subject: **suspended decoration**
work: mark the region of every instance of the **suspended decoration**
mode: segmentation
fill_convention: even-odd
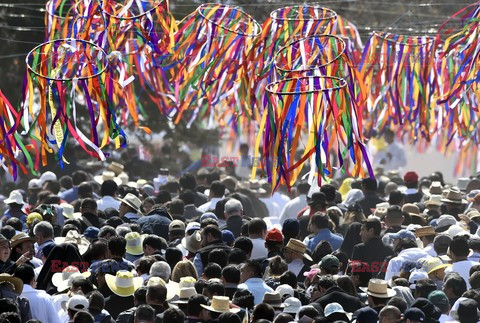
[[[436,107],[433,100],[433,96],[436,90],[437,84],[434,65],[435,61],[435,39],[427,36],[404,36],[385,33],[374,32],[365,47],[359,69],[362,75],[366,87],[370,89],[370,96],[367,102],[368,112],[374,122],[373,127],[379,132],[393,124],[401,124],[410,134],[410,138],[414,141],[421,137],[430,138],[431,133],[435,131]]]
[[[257,153],[261,143],[263,148],[260,152],[262,166],[275,190],[281,182],[290,187],[294,184],[306,160],[312,158],[311,164],[315,166],[310,173],[311,179],[318,174],[317,179],[320,186],[322,178],[333,177],[334,168],[355,176],[364,175],[364,165],[368,171],[369,175],[373,177],[373,171],[370,164],[366,145],[364,143],[362,131],[362,119],[356,108],[355,100],[349,94],[346,81],[342,78],[323,76],[307,76],[303,77],[282,79],[267,86],[268,93],[257,139],[255,150]],[[298,161],[293,160],[301,142],[306,142],[303,157]],[[307,133],[305,139],[303,134],[306,127]],[[252,178],[256,173],[255,167],[252,172]]]
[[[161,62],[165,65],[178,64],[173,76],[174,95],[177,106],[177,113],[174,120],[178,124],[188,110],[187,120],[189,124],[196,120],[208,117],[208,124],[213,125],[228,119],[228,115],[236,117],[241,114],[251,115],[251,111],[245,101],[252,75],[252,71],[248,64],[254,39],[261,33],[261,26],[250,16],[237,7],[219,4],[203,4],[195,12],[184,20],[175,36],[175,45],[174,54]]]
[[[68,162],[64,154],[68,139],[72,138],[91,156],[101,160],[105,160],[105,153],[101,150],[114,140],[115,149],[126,145],[125,135],[117,123],[116,111],[112,94],[111,82],[106,80],[106,73],[108,66],[107,54],[96,44],[84,40],[68,39],[60,39],[41,44],[30,51],[26,58],[27,68],[26,78],[24,84],[22,106],[22,125],[24,129],[23,134],[31,138],[35,150],[36,156],[32,171],[37,170],[41,163],[46,166],[47,154],[55,152],[61,166]]]
[[[45,11],[45,41],[52,40],[60,38],[66,38],[70,32],[69,29],[73,20],[74,13],[73,9],[77,4],[77,1],[73,0],[48,0],[46,4]],[[82,1],[79,1],[78,4],[82,4]]]

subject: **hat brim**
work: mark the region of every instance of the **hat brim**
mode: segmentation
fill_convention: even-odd
[[[368,287],[360,287],[360,289],[366,293],[368,295],[379,298],[390,298],[396,295],[396,294],[395,290],[388,288],[387,289],[387,293],[385,294],[375,293],[368,290]]]
[[[314,261],[313,260],[310,255],[309,255],[306,253],[302,253],[298,251],[291,248],[285,247],[285,249],[287,249],[298,254],[300,254],[306,259],[310,261]]]
[[[11,247],[12,250],[18,246],[19,245],[25,242],[29,241],[33,243],[34,243],[37,241],[33,238],[29,237],[25,237],[10,243]]]
[[[139,246],[133,247],[126,247],[126,252],[129,254],[136,256],[140,255],[144,253],[143,250],[143,248],[140,244]]]
[[[212,306],[204,305],[205,304],[200,304],[202,307],[210,311],[218,313],[223,313],[227,312],[236,313],[240,312],[241,309],[239,308],[229,308],[229,310],[227,311],[223,311],[214,309]]]
[[[82,216],[80,212],[73,212],[75,213],[71,214],[62,213],[65,218],[70,219],[80,219]]]
[[[167,292],[166,300],[168,301],[171,300],[180,293],[180,288],[179,283],[169,280],[170,281],[166,284]]]
[[[62,273],[61,272],[53,274],[52,279],[52,283],[56,288],[57,286],[57,291],[60,292],[64,291],[70,288],[70,286],[68,286],[68,280],[63,280],[62,277]],[[81,275],[85,278],[89,278],[91,275],[91,273],[87,271],[88,272],[78,273]]]
[[[447,203],[458,204],[468,204],[468,201],[464,199],[458,200],[451,200],[446,198],[442,198],[444,199],[441,199],[441,202]]]
[[[115,280],[116,276],[108,274],[107,275],[106,273],[105,278],[107,285],[112,292],[117,295],[121,297],[125,297],[132,296],[136,290],[142,286],[143,284],[143,279],[140,277],[133,277],[132,280],[133,285],[128,287],[119,287],[115,284]]]
[[[452,266],[449,264],[443,264],[438,266],[437,266],[433,268],[429,271],[428,270],[428,275],[432,274],[439,270],[443,269],[447,269],[445,268]]]
[[[16,293],[20,295],[22,293],[24,284],[23,284],[22,280],[16,277],[10,276],[0,276],[0,283],[3,282],[8,282],[12,284],[14,286],[15,292]]]
[[[139,210],[139,208],[138,208],[134,205],[128,201],[124,199],[120,199],[118,200],[124,203],[134,209],[138,212]]]

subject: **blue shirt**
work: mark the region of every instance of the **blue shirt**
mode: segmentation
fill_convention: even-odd
[[[342,244],[344,239],[342,237],[332,233],[329,229],[322,229],[312,238],[310,238],[307,244],[307,248],[313,253],[317,245],[323,240],[329,242],[332,247],[333,251],[339,249]]]

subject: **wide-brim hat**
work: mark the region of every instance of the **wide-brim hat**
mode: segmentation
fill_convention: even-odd
[[[437,233],[433,227],[429,226],[425,226],[418,228],[415,230],[415,234],[418,238],[426,236],[436,235]]]
[[[268,192],[260,186],[260,182],[256,179],[252,180],[251,179],[248,183],[248,189],[254,193],[259,194],[264,194]]]
[[[193,296],[197,295],[196,289],[193,287],[184,287],[186,288],[181,288],[179,294],[179,299],[170,303],[174,304],[187,304],[190,297]]]
[[[135,256],[143,254],[143,239],[147,236],[145,235],[141,235],[137,232],[130,232],[125,235],[126,242],[126,251],[127,253]]]
[[[368,282],[368,287],[360,287],[360,289],[366,293],[366,294],[374,297],[383,298],[390,298],[396,295],[396,294],[395,290],[388,288],[388,284],[385,280],[377,279],[370,279],[369,284]]]
[[[97,183],[102,184],[106,181],[109,180],[115,180],[115,173],[112,171],[105,171],[100,175],[98,175],[94,176],[94,179]]]
[[[2,273],[1,275],[0,273],[0,283],[3,282],[7,282],[11,283],[14,287],[15,293],[20,295],[22,293],[23,289],[23,285],[24,285],[21,279],[18,278],[6,273]]]
[[[12,250],[14,250],[15,247],[25,242],[29,241],[33,243],[37,242],[36,241],[35,238],[30,237],[27,233],[21,232],[12,237],[10,241],[10,245]]]
[[[275,291],[276,292],[266,292],[263,297],[262,303],[265,303],[270,305],[275,308],[281,308],[285,307],[285,306],[282,301],[282,297],[281,297],[280,293]]]
[[[72,286],[73,279],[77,277],[81,277],[86,278],[90,277],[91,273],[88,271],[81,273],[80,272],[76,267],[70,266],[58,273],[54,273],[52,277],[52,283],[56,288],[57,286],[57,291],[60,292],[64,291],[68,289]],[[72,267],[74,268],[78,271],[74,271],[70,269],[70,272],[68,269]]]
[[[132,193],[128,193],[123,199],[120,199],[120,201],[126,204],[136,210],[136,211],[140,211],[141,203],[142,203],[140,199],[133,194]]]
[[[424,202],[424,203],[427,207],[430,206],[440,206],[443,204],[442,200],[442,196],[440,195],[431,195],[429,199]]]
[[[62,209],[62,213],[65,218],[70,219],[80,219],[82,216],[80,212],[74,212],[74,207],[71,205],[67,203],[61,203],[60,206]]]
[[[170,280],[167,284],[162,278],[155,276],[148,278],[147,286],[159,285],[163,285],[166,287],[167,291],[166,300],[169,301],[176,297],[175,296],[179,295],[180,291],[179,283]]]
[[[218,313],[230,312],[234,313],[238,313],[240,310],[240,308],[232,308],[231,305],[229,298],[225,296],[213,296],[213,298],[210,306],[202,304],[200,305],[204,308],[210,311]]]
[[[120,270],[115,276],[110,274],[106,274],[105,278],[107,285],[112,292],[121,297],[125,297],[132,296],[137,289],[143,285],[143,277],[135,277],[131,272]]]
[[[78,231],[74,230],[69,230],[71,231],[68,231],[65,237],[57,237],[54,239],[56,244],[67,243],[75,244],[79,251],[82,255],[86,253],[90,244],[90,241],[84,237],[82,237]]]
[[[110,171],[114,172],[117,176],[123,172],[124,170],[124,165],[121,164],[117,162],[112,162],[108,165],[107,169]]]
[[[16,190],[12,190],[14,191],[11,191],[8,198],[3,201],[6,204],[17,204],[22,205],[26,204],[23,200],[23,196],[20,191]]]
[[[444,199],[443,197],[441,200],[443,202],[455,204],[466,204],[469,202],[464,199],[463,200],[463,195],[460,190],[453,188],[449,190],[448,191],[446,195]]]
[[[185,236],[187,237],[182,238],[181,243],[184,248],[190,252],[194,253],[198,251],[201,247],[201,236],[200,231],[196,231],[190,235]]]
[[[295,239],[290,239],[286,246],[285,245],[285,249],[288,249],[296,253],[300,254],[305,258],[310,261],[312,261],[312,258],[306,252],[307,249],[305,244],[299,240]]]

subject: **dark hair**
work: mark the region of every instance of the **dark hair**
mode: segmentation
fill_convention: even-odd
[[[415,284],[415,297],[428,298],[429,294],[437,289],[436,285],[433,280],[429,279],[419,279]]]
[[[185,319],[185,315],[184,314],[181,310],[173,308],[168,308],[167,310],[163,312],[163,320],[164,322],[175,323],[184,323]]]
[[[30,284],[30,283],[35,277],[34,268],[28,265],[23,264],[21,265],[20,265],[15,269],[14,276],[22,280],[23,284]]]
[[[111,254],[117,256],[124,256],[126,252],[126,240],[124,237],[114,236],[116,237],[111,237],[108,241],[108,248]]]
[[[389,199],[388,201],[390,205],[400,205],[404,200],[405,195],[401,192],[397,190],[393,190],[395,191],[391,191],[389,195]]]
[[[404,298],[399,296],[393,296],[387,303],[387,305],[389,305],[397,307],[400,311],[402,313],[403,313],[407,310],[408,306],[408,305]]]
[[[97,210],[97,204],[95,200],[96,199],[90,198],[85,198],[83,199],[82,199],[80,207],[83,209]]]
[[[210,193],[217,197],[223,197],[225,193],[225,185],[219,181],[217,180],[216,180],[212,182],[210,186]]]
[[[1,234],[7,239],[9,240],[14,236],[16,235],[16,229],[9,225],[6,225],[1,228],[0,233]]]
[[[224,268],[227,264],[228,255],[227,254],[225,250],[217,248],[211,251],[208,256],[208,263],[214,263],[218,264],[221,268]]]
[[[314,307],[312,305],[309,305],[301,307],[298,313],[298,317],[300,318],[304,316],[313,317],[315,317],[319,315],[320,314],[318,310]]]
[[[238,265],[244,262],[247,258],[245,251],[239,248],[232,248],[229,253],[228,256],[227,260],[228,264],[234,264]]]
[[[74,316],[73,319],[73,323],[94,323],[94,317],[89,312],[85,311],[77,311]]]
[[[153,321],[155,318],[155,311],[151,306],[146,304],[143,304],[138,306],[135,310],[134,317],[135,319],[140,320]]]
[[[14,228],[17,231],[22,231],[23,229],[23,225],[19,218],[13,217],[12,217],[6,221],[5,224],[10,226]]]
[[[0,313],[7,312],[13,312],[20,313],[18,306],[18,303],[12,299],[8,298],[4,297],[6,298],[0,298]]]
[[[165,254],[165,259],[166,261],[169,265],[172,271],[176,264],[183,259],[183,255],[181,250],[175,247],[170,247],[166,249]]]
[[[269,260],[268,268],[270,268],[270,274],[274,276],[279,276],[288,271],[288,265],[282,258],[282,257],[277,255]]]
[[[262,267],[260,262],[256,260],[248,259],[244,264],[244,266],[248,267],[252,272],[253,273],[253,277],[257,277],[258,278],[262,277]]]
[[[327,214],[321,212],[317,212],[311,217],[310,222],[310,224],[314,224],[316,227],[320,229],[329,228],[329,221],[330,219]]]
[[[195,283],[194,285],[195,289],[196,290],[198,294],[202,294],[204,288],[207,283],[207,281],[203,279],[198,279]]]
[[[115,194],[118,190],[118,186],[116,182],[112,180],[107,180],[102,183],[100,192],[102,197],[105,196],[114,196]]]
[[[59,182],[63,188],[65,188],[67,190],[72,188],[73,186],[73,184],[72,177],[68,175],[63,175],[65,176],[60,177]]]
[[[375,219],[369,219],[363,222],[364,225],[367,230],[373,229],[374,235],[377,237],[379,237],[381,233],[381,223],[379,220]]]
[[[320,191],[321,192],[325,194],[326,200],[327,202],[331,202],[335,201],[336,194],[336,190],[334,186],[329,184],[324,184],[326,185],[321,186]]]
[[[149,299],[157,302],[162,304],[166,301],[167,293],[167,289],[165,285],[161,284],[159,284],[155,285],[147,286],[147,299]]]
[[[222,234],[218,226],[212,225],[208,225],[204,228],[203,229],[203,234],[206,236],[210,235],[216,240],[222,240]]]
[[[73,185],[77,186],[84,182],[88,180],[88,176],[86,172],[81,170],[79,170],[72,173],[72,179]]]
[[[310,188],[310,183],[309,185],[307,181],[302,181],[297,185],[297,189],[300,194],[307,194],[309,192]]]
[[[376,179],[372,178],[364,178],[362,181],[362,188],[363,188],[368,191],[376,191],[378,186],[377,187],[377,183]]]
[[[186,205],[194,204],[195,200],[195,192],[190,189],[188,189],[180,193],[179,197],[184,203]]]
[[[291,314],[287,313],[281,313],[277,315],[274,321],[276,323],[289,323],[292,321],[294,321],[294,319]],[[317,320],[313,321],[316,323],[320,322],[324,322],[323,320],[325,319],[326,321],[326,318],[322,318],[322,321]]]
[[[139,272],[143,274],[148,274],[152,265],[157,261],[154,256],[143,256],[145,257],[141,257],[138,261],[138,264],[136,268],[137,272]]]
[[[169,208],[170,213],[173,214],[184,214],[184,208],[185,204],[182,200],[178,198],[174,198],[170,203]]]
[[[285,284],[289,285],[294,289],[296,289],[298,284],[297,277],[293,272],[289,271],[286,272],[280,276],[279,281],[280,284]]]
[[[214,182],[219,181],[220,181],[220,173],[218,171],[214,170],[207,175],[207,182],[210,187]],[[210,188],[210,190],[212,190],[211,186]],[[223,183],[222,184],[223,186]]]
[[[190,190],[194,191],[196,187],[196,180],[194,175],[190,173],[184,173],[179,179],[179,183],[181,187],[185,190],[189,189]]]
[[[251,254],[251,253],[253,249],[253,243],[250,238],[244,236],[240,236],[235,240],[233,246],[235,247],[233,248],[238,248],[244,251],[246,255]]]
[[[86,278],[80,276],[78,277],[74,277],[72,280],[72,284],[71,289],[74,290],[80,289],[85,295],[93,291],[94,291],[94,287],[91,281],[86,279]]]
[[[208,305],[208,299],[203,295],[199,294],[190,297],[187,304],[187,312],[188,316],[193,316],[197,317],[203,309],[202,304],[204,305]]]
[[[353,296],[357,296],[357,293],[356,288],[353,282],[349,276],[339,276],[337,279],[337,285],[343,290],[347,293]]]
[[[162,189],[162,190],[159,191],[156,196],[158,198],[159,202],[159,204],[163,204],[167,202],[171,201],[171,196],[170,192],[167,191]]]
[[[204,287],[204,288],[208,290],[208,294],[209,293],[212,295],[221,296],[225,296],[225,288],[223,284],[219,282],[211,281],[213,282],[207,282]]]
[[[228,265],[222,269],[221,275],[226,283],[239,284],[240,282],[240,271],[237,266],[233,265]]]
[[[254,234],[258,235],[262,234],[263,231],[267,232],[267,226],[264,220],[260,218],[252,218],[248,223],[248,233],[250,234]]]
[[[136,306],[140,305],[141,304],[146,304],[146,297],[147,287],[145,286],[140,286],[134,293],[134,299]]]
[[[62,227],[61,234],[60,232],[61,237],[66,237],[69,231],[73,230],[78,232],[81,230],[78,227],[71,223],[67,224],[66,224]]]
[[[233,297],[232,303],[242,308],[246,308],[250,310],[254,308],[255,303],[254,298],[254,296],[249,290],[245,289],[238,289],[235,293]]]
[[[208,226],[214,226],[218,228],[219,226],[218,221],[214,219],[210,218],[209,218],[202,220],[200,224],[201,229],[202,229]]]
[[[208,263],[204,270],[204,274],[207,279],[217,278],[221,278],[221,276],[222,268],[216,263]]]
[[[78,195],[80,199],[91,197],[92,197],[93,193],[93,186],[88,182],[82,182],[82,183],[78,185]]]
[[[106,260],[102,260],[100,264],[97,268],[96,270],[96,274],[100,274],[99,273],[103,274],[107,274],[107,273],[115,276],[119,269],[118,263],[115,260],[111,259],[104,259]]]
[[[218,318],[217,323],[241,323],[241,319],[240,318],[237,314],[230,312],[223,312]]]
[[[349,272],[351,276],[358,276],[360,282],[360,286],[362,287],[366,287],[367,286],[369,281],[372,277],[372,272],[371,272],[369,264],[366,262],[358,262],[356,261],[349,264],[346,271],[348,274]]]
[[[168,248],[167,247],[166,241],[162,238],[158,236],[153,234],[149,234],[149,235],[145,237],[142,243],[143,247],[149,246],[156,250],[160,250]]]
[[[273,321],[275,315],[275,311],[273,307],[271,305],[264,303],[260,303],[254,307],[254,309],[252,313],[252,321],[255,322],[258,320],[263,319],[270,320],[268,321]]]
[[[108,234],[112,237],[117,235],[115,230],[113,227],[108,225],[104,225],[104,226],[100,228],[98,235],[98,238],[102,238],[106,236]]]
[[[469,253],[468,237],[464,236],[455,236],[450,243],[449,248],[450,248],[450,252],[457,257],[467,257]]]
[[[444,285],[446,288],[450,288],[455,295],[455,296],[460,297],[467,290],[467,286],[465,281],[461,276],[454,272],[450,273],[448,273],[444,281]]]
[[[336,281],[332,275],[323,275],[321,276],[320,276],[317,282],[317,285],[325,289],[329,289],[329,288],[337,286],[337,282]]]
[[[479,289],[480,287],[480,272],[476,271],[478,272],[474,272],[469,278],[469,282],[472,288],[475,289]]]
[[[93,260],[98,260],[104,256],[108,248],[107,249],[107,244],[106,240],[102,239],[100,239],[93,241],[90,245],[90,253]]]

